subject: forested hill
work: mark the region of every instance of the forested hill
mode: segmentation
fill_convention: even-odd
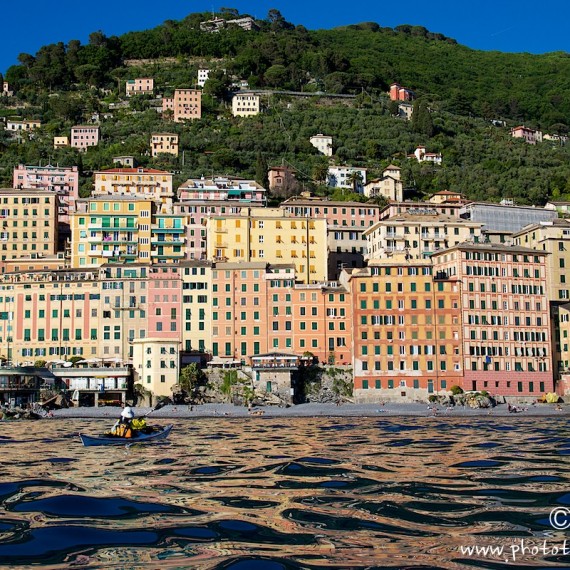
[[[288,23],[277,10],[271,10],[265,20],[258,21],[259,30],[245,31],[236,26],[229,26],[217,33],[200,31],[200,22],[212,17],[210,13],[194,13],[179,21],[168,20],[154,29],[128,33],[118,37],[107,37],[99,32],[92,33],[86,46],[76,40],[44,46],[35,55],[20,54],[19,64],[7,70],[6,79],[23,95],[43,88],[47,90],[71,90],[75,84],[90,84],[99,87],[115,86],[125,60],[198,57],[222,59],[227,73],[248,80],[251,87],[278,87],[284,89],[325,91],[337,93],[382,92],[396,80],[441,109],[458,114],[523,122],[529,126],[556,132],[567,132],[570,119],[570,54],[561,52],[539,55],[476,51],[459,45],[456,41],[418,26],[381,27],[373,22],[327,30],[312,31]],[[226,9],[218,15],[228,20],[239,15],[235,10]]]

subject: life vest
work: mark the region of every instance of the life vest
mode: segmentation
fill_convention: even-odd
[[[128,438],[132,438],[133,435],[132,430],[130,426],[126,424],[120,424],[114,429],[113,434],[114,436],[119,437]]]

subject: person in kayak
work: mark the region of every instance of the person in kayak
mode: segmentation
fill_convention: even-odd
[[[133,432],[132,421],[134,420],[135,416],[133,409],[129,405],[125,405],[122,411],[120,416],[112,430],[112,434],[119,437],[129,438],[133,438]]]

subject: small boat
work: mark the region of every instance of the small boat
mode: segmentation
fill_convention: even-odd
[[[84,446],[120,445],[149,442],[165,439],[168,437],[174,425],[170,424],[158,430],[150,433],[136,432],[134,436],[130,438],[126,438],[109,436],[104,435],[100,436],[90,436],[80,433],[79,435]]]

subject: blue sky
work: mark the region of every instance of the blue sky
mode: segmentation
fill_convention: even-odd
[[[128,31],[152,28],[168,19],[178,20],[193,12],[217,10],[222,6],[229,6],[259,18],[265,18],[269,9],[277,8],[288,21],[305,26],[310,29],[329,28],[351,23],[374,21],[382,26],[393,27],[402,24],[422,25],[433,32],[439,32],[456,39],[459,43],[475,49],[538,53],[557,51],[570,52],[570,35],[567,30],[570,19],[570,0],[553,0],[544,3],[533,0],[474,0],[464,3],[457,0],[409,0],[402,2],[383,0],[355,0],[348,2],[337,0],[209,0],[168,0],[160,2],[148,0],[58,0],[54,2],[43,0],[26,0],[22,6],[17,1],[9,0],[2,6],[2,47],[0,51],[0,73],[17,62],[17,55],[23,52],[34,54],[42,45],[75,39],[87,44],[89,33],[100,30],[107,35],[119,35]]]

